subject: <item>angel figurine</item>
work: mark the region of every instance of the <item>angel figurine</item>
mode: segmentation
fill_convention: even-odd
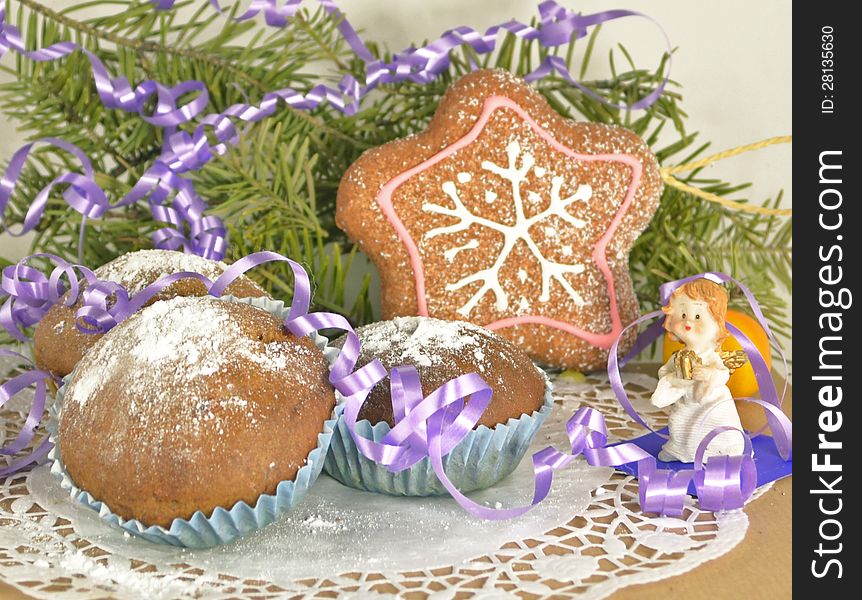
[[[651,398],[652,405],[661,408],[670,406],[669,421],[669,437],[658,456],[661,461],[693,462],[697,448],[706,435],[717,427],[726,426],[741,429],[740,419],[727,383],[733,369],[740,368],[747,360],[743,351],[722,352],[719,347],[728,334],[725,324],[728,296],[724,287],[705,278],[700,278],[686,283],[674,291],[668,305],[662,309],[667,314],[664,326],[672,337],[685,344],[685,348],[675,353],[658,371],[659,383]],[[709,444],[704,456],[743,454],[744,441],[738,432],[729,431],[717,435]]]

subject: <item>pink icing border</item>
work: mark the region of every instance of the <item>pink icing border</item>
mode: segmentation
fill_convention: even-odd
[[[414,273],[419,316],[428,316],[423,263],[417,245],[395,211],[392,199],[395,190],[408,179],[450,156],[476,140],[496,109],[505,108],[513,110],[542,138],[558,151],[576,160],[621,162],[632,168],[632,178],[626,196],[605,233],[597,242],[592,253],[592,258],[607,281],[612,323],[612,329],[608,333],[600,334],[584,330],[566,322],[539,315],[524,315],[499,319],[484,326],[489,329],[500,329],[522,324],[539,324],[565,331],[588,342],[594,346],[609,349],[623,328],[620,318],[614,287],[614,279],[606,258],[607,246],[631,204],[641,179],[642,165],[636,156],[625,154],[579,154],[558,142],[513,101],[503,96],[492,96],[485,101],[481,115],[475,124],[467,134],[420,164],[392,178],[381,188],[376,197],[378,204],[407,250]]]

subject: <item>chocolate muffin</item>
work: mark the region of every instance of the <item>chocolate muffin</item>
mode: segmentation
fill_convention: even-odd
[[[544,404],[545,378],[525,353],[510,342],[488,330],[465,322],[447,321],[425,317],[398,317],[392,320],[375,323],[356,329],[361,341],[361,351],[357,367],[363,366],[377,357],[387,369],[402,365],[413,365],[418,371],[423,393],[427,395],[451,379],[467,373],[477,373],[492,387],[494,396],[477,424],[492,428],[496,425],[535,411]],[[388,377],[372,389],[358,416],[374,424],[385,421],[393,428],[394,422]]]
[[[163,277],[175,273],[186,271],[198,273],[214,280],[224,272],[229,265],[197,256],[169,250],[141,250],[123,255],[93,271],[99,279],[112,281],[123,285],[131,296]],[[81,333],[76,326],[75,316],[82,303],[81,298],[71,306],[60,303],[52,307],[45,315],[34,331],[34,356],[37,366],[60,377],[69,374],[84,354],[102,335]],[[153,298],[148,304],[178,296],[203,296],[208,293],[204,284],[194,279],[185,279],[168,286]],[[245,276],[241,276],[228,286],[224,293],[240,297],[267,297],[266,291]]]
[[[295,338],[275,316],[253,306],[206,297],[176,297],[146,307],[104,335],[80,361],[66,387],[59,422],[59,447],[66,470],[76,485],[107,505],[117,516],[167,528],[175,518],[189,519],[198,509],[208,516],[218,506],[228,508],[241,500],[252,506],[262,494],[274,494],[280,481],[293,480],[306,461],[335,406],[335,393],[328,381],[328,364],[322,352],[307,338]]]

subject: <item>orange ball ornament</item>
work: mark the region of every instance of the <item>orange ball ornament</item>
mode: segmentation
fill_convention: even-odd
[[[744,313],[728,309],[725,321],[734,325],[744,333],[758,349],[763,357],[766,364],[771,370],[771,355],[770,344],[767,334],[757,320]],[[730,377],[728,384],[730,391],[734,398],[759,397],[758,386],[750,360],[742,367],[736,370]],[[683,348],[683,344],[670,338],[670,334],[666,332],[663,343],[663,362],[667,362],[673,353]],[[722,344],[721,349],[725,351],[741,350],[741,346],[733,336],[729,335]]]

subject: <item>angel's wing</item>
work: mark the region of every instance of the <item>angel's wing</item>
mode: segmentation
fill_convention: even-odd
[[[743,366],[748,362],[747,354],[742,350],[737,350],[735,351],[719,351],[718,353],[723,363],[732,373]]]

